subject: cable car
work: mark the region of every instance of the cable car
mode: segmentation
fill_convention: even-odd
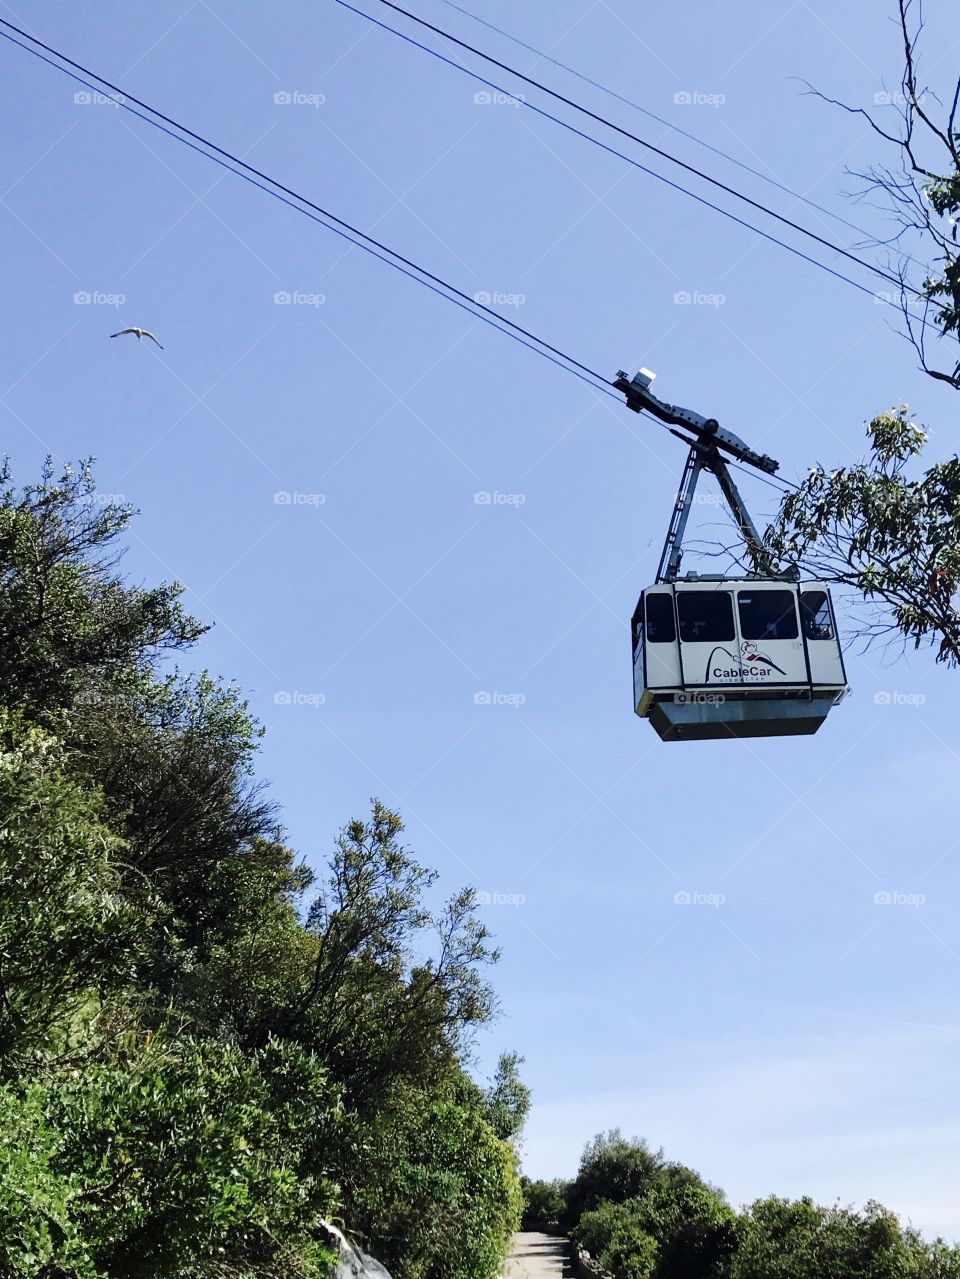
[[[635,712],[648,719],[662,740],[672,741],[800,735],[818,732],[830,710],[849,693],[831,598],[823,582],[800,581],[797,569],[772,563],[720,452],[772,475],[779,467],[774,459],[757,453],[713,420],[661,401],[649,389],[655,375],[644,369],[630,381],[622,371],[614,385],[626,393],[628,406],[638,412],[646,410],[669,425],[691,447],[654,585],[642,592],[631,622]],[[738,576],[679,574],[683,537],[699,476],[704,470],[714,474],[733,514],[755,571]]]
[[[632,620],[635,713],[648,719],[663,741],[811,734],[819,729],[831,708],[847,694],[845,671],[829,592],[820,583],[760,580],[752,577],[711,579],[692,575],[679,581],[658,583],[642,593]]]

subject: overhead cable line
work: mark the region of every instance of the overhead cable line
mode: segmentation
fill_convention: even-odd
[[[897,277],[745,194],[555,90],[492,56],[390,0],[377,0],[381,4],[465,50],[647,149],[666,160],[836,253],[903,290],[923,299],[923,294]],[[521,97],[520,103],[654,176],[812,263],[836,275],[872,296],[876,296],[873,291],[746,222],[681,186],[646,168],[592,136],[577,129]],[[344,0],[334,0],[340,5],[484,83],[489,84],[483,77],[367,13]],[[493,86],[510,97],[516,96],[500,86]]]
[[[140,99],[1,17],[0,26],[15,31],[21,40],[1,29],[2,38],[97,94],[101,92],[97,85],[106,86],[111,102],[180,143],[354,245],[479,320],[601,392],[622,403],[621,396],[603,375],[498,313],[356,227]],[[644,409],[641,416],[662,429],[677,433]],[[767,476],[758,477],[776,487]],[[743,467],[737,467],[745,473],[755,474]]]
[[[639,103],[532,45],[452,0],[441,0],[444,4],[544,61],[549,63],[692,142],[822,214],[838,222],[868,240],[872,238],[871,233],[836,212],[796,191],[769,174],[756,168],[667,119]],[[925,268],[925,264],[905,253],[904,259]]]
[[[621,398],[604,376],[471,296],[343,219],[153,107],[1,17],[0,26],[8,28],[45,51],[50,57],[2,30],[0,36],[91,90],[100,94],[97,84],[106,86],[114,102],[142,120],[311,219],[481,320],[620,402]]]

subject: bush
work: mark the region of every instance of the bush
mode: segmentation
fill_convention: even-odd
[[[645,1140],[624,1138],[619,1129],[598,1135],[585,1147],[576,1179],[570,1185],[567,1198],[566,1222],[573,1227],[584,1214],[596,1208],[602,1202],[622,1203],[640,1194],[664,1166],[663,1151],[651,1151]]]
[[[521,1182],[524,1198],[521,1228],[525,1230],[535,1229],[539,1226],[558,1222],[564,1211],[569,1183],[559,1179],[550,1181],[522,1178]]]

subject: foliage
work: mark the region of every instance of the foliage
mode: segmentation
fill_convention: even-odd
[[[63,753],[57,742],[41,730],[27,725],[20,716],[0,707],[0,1046],[0,1076],[45,1051],[60,1049],[71,1024],[85,1005],[99,1006],[126,986],[144,949],[151,918],[121,895],[118,865],[124,851],[122,843],[103,823],[100,798],[81,789],[63,771]]]
[[[129,587],[113,572],[120,557],[111,545],[128,524],[133,512],[125,504],[98,500],[89,462],[75,470],[67,466],[58,477],[48,460],[39,483],[16,493],[8,465],[0,469],[0,668],[4,673],[4,695],[9,704],[25,704],[38,711],[71,708],[92,679],[102,684],[154,668],[161,654],[193,644],[205,628],[184,614],[179,602],[183,589],[176,584],[149,590]]]
[[[602,1267],[620,1279],[637,1279],[648,1274],[658,1279],[708,1279],[721,1273],[737,1246],[738,1222],[736,1214],[716,1192],[703,1186],[692,1172],[690,1181],[682,1181],[668,1171],[654,1173],[639,1195],[616,1203],[606,1199],[582,1215],[573,1233],[579,1244],[598,1260]]]
[[[429,1097],[400,1087],[369,1124],[355,1124],[350,1159],[342,1161],[352,1169],[343,1184],[345,1211],[354,1228],[376,1248],[376,1253],[396,1279],[421,1279],[439,1272],[447,1279],[494,1279],[500,1270],[510,1234],[518,1228],[523,1200],[512,1147],[497,1137],[485,1117],[482,1093],[461,1075],[450,1079],[445,1096]]]
[[[494,1079],[486,1094],[487,1119],[497,1136],[505,1140],[515,1140],[519,1138],[530,1108],[530,1090],[523,1082],[518,1071],[524,1059],[516,1052],[501,1054]]]
[[[523,1212],[521,1228],[525,1230],[536,1229],[542,1224],[559,1222],[564,1213],[569,1183],[561,1179],[547,1180],[531,1180],[524,1177],[520,1179],[523,1196]]]
[[[179,586],[137,589],[119,577],[116,543],[132,512],[96,496],[89,465],[54,476],[48,464],[38,484],[16,494],[7,468],[0,472],[0,659],[6,676],[0,699],[0,1248],[4,1274],[41,1279],[320,1279],[332,1260],[325,1220],[336,1214],[399,1276],[494,1279],[521,1209],[514,1146],[529,1102],[516,1054],[505,1054],[490,1089],[483,1090],[465,1074],[473,1031],[496,1013],[485,969],[498,958],[466,888],[437,910],[427,903],[436,878],[401,845],[402,819],[375,801],[369,819],[350,822],[339,834],[327,869],[316,878],[286,841],[253,770],[260,731],[237,689],[208,675],[162,670],[163,655],[187,648],[205,629],[181,610]]]
[[[598,1135],[585,1145],[576,1177],[569,1187],[567,1203],[567,1221],[571,1224],[581,1221],[583,1214],[595,1209],[605,1200],[617,1205],[640,1194],[664,1166],[663,1151],[652,1151],[643,1139],[625,1139],[618,1128]],[[592,1254],[595,1250],[584,1244]]]
[[[744,1216],[744,1231],[731,1273],[731,1279],[819,1279],[826,1274],[835,1279],[908,1279],[950,1279],[960,1274],[960,1252],[938,1241],[932,1245],[924,1243],[914,1230],[902,1228],[894,1215],[877,1203],[870,1203],[859,1213],[847,1208],[818,1206],[806,1198],[796,1201],[772,1198],[755,1202]]]
[[[160,1038],[114,1063],[87,1068],[84,1074],[61,1082],[47,1105],[59,1139],[55,1167],[68,1169],[84,1187],[73,1212],[99,1273],[147,1279],[154,1275],[184,1276],[324,1274],[332,1257],[314,1227],[337,1204],[328,1164],[331,1133],[337,1117],[337,1091],[318,1062],[294,1046],[272,1043],[251,1056],[220,1043],[201,1043],[183,1037],[168,1045]]]
[[[960,458],[934,464],[915,479],[906,474],[907,465],[921,454],[926,433],[910,419],[906,405],[902,406],[876,417],[870,424],[871,455],[869,461],[828,472],[820,466],[811,471],[799,488],[784,499],[776,522],[767,530],[766,541],[777,557],[795,562],[812,577],[852,587],[887,608],[892,622],[877,622],[866,630],[870,638],[894,632],[919,647],[922,643],[936,644],[938,660],[954,665],[960,661],[960,617],[954,605],[960,582]]]
[[[650,1168],[650,1148],[640,1141],[626,1142],[617,1131],[597,1136],[585,1149],[581,1173],[603,1168],[607,1184],[618,1197],[631,1178],[640,1188],[629,1197],[603,1198],[579,1217],[572,1236],[615,1279],[960,1279],[960,1248],[939,1240],[927,1242],[913,1228],[902,1226],[894,1214],[874,1201],[861,1211],[836,1205],[826,1208],[806,1198],[795,1201],[776,1198],[760,1200],[741,1213],[734,1212],[719,1192],[683,1165],[662,1162]]]

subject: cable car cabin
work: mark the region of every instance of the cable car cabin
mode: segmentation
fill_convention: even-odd
[[[830,710],[849,692],[829,593],[820,583],[762,579],[714,579],[694,576],[672,582],[661,582],[643,592],[632,621],[635,713],[648,719],[664,741],[815,734]]]

